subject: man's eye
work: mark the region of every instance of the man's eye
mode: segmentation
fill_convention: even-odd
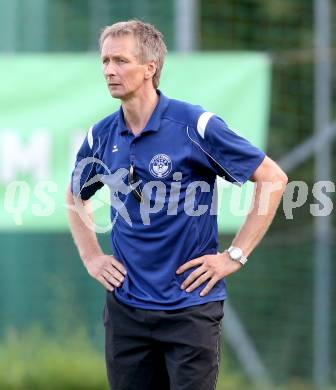
[[[125,60],[120,58],[121,59],[117,59],[117,62],[120,63],[126,63],[126,61]]]
[[[108,59],[104,58],[106,59],[103,59],[102,63],[105,64],[109,63],[108,62]]]

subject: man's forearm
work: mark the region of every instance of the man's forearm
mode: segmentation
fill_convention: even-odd
[[[243,225],[236,235],[231,245],[241,248],[245,256],[249,256],[250,254],[258,244],[264,236],[273,220],[286,186],[287,180],[283,178],[276,178],[278,179],[271,182],[256,182],[255,187],[254,199],[252,207]],[[270,193],[266,189],[272,186],[277,189]],[[267,202],[267,204],[262,204],[263,202]],[[265,191],[267,192],[265,197]]]
[[[93,222],[93,214],[91,210],[90,201],[84,201],[77,199],[75,204],[73,196],[70,191],[67,192],[66,201],[68,206],[68,218],[71,231],[73,238],[79,252],[80,256],[84,263],[84,264],[89,261],[95,256],[103,254],[103,253],[99,244],[97,238],[95,231],[86,224],[83,219],[84,213],[87,220]]]

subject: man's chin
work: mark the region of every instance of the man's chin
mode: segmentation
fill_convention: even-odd
[[[132,96],[132,93],[118,90],[111,90],[111,89],[109,90],[112,97],[117,99],[126,100],[131,96]]]
[[[111,91],[110,89],[110,93],[113,98],[120,99],[124,96],[124,94],[120,92],[116,91]]]
[[[119,87],[113,86],[108,86],[109,91],[112,97],[114,98],[121,99],[125,94],[123,90],[118,86]]]

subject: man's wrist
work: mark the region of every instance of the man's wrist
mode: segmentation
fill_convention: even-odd
[[[247,263],[248,259],[244,254],[242,249],[238,247],[232,246],[230,246],[225,252],[227,253],[231,260],[238,262],[243,266]]]
[[[84,265],[86,266],[94,261],[95,258],[99,256],[103,255],[103,252],[99,251],[95,252],[93,252],[85,253],[81,254],[81,258]]]

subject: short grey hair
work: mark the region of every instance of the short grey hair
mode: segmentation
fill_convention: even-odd
[[[164,43],[162,34],[152,25],[138,20],[129,20],[116,23],[110,26],[106,26],[102,31],[99,40],[100,51],[107,36],[114,36],[133,35],[137,42],[138,48],[137,56],[140,63],[145,63],[150,61],[154,61],[156,65],[156,71],[153,77],[153,85],[155,89],[158,87],[162,68],[167,50],[165,43]]]

